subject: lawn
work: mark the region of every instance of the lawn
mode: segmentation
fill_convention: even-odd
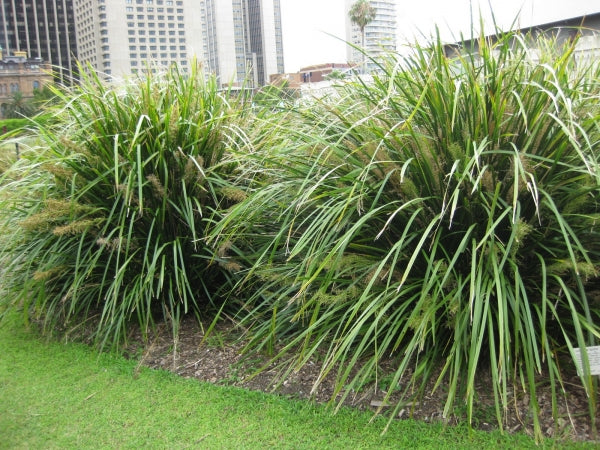
[[[23,331],[12,318],[3,322],[0,328],[0,423],[0,448],[154,448],[338,448],[524,448],[535,447],[534,441],[527,436],[470,431],[465,427],[452,427],[406,420],[394,422],[386,434],[380,435],[386,420],[372,420],[372,414],[346,409],[334,415],[323,406],[230,387],[216,386],[178,377],[167,372],[138,368],[138,363],[110,354],[98,354],[86,345],[45,341],[32,331]],[[549,446],[557,446],[551,441],[544,441]]]

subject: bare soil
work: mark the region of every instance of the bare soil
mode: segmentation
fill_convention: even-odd
[[[280,369],[265,356],[243,354],[244,341],[237,338],[234,325],[221,324],[204,340],[203,329],[194,318],[185,318],[180,327],[178,338],[175,342],[166,326],[159,326],[156,335],[145,344],[139,335],[133,337],[128,352],[131,357],[138,358],[141,366],[172,371],[180,376],[223,385],[229,385],[322,403],[332,400],[335,387],[335,378],[329,375],[316,386],[321,367],[320,362],[312,361],[282,379]],[[542,375],[538,387],[538,397],[541,428],[546,436],[569,440],[600,442],[600,436],[593,434],[586,395],[575,373],[566,373],[564,395],[559,395],[557,421],[552,416],[551,388]],[[455,424],[465,420],[466,407],[457,399],[455,410],[449,417],[443,418],[443,411],[446,398],[444,385],[434,391],[430,385],[422,399],[401,407],[395,419],[400,420],[410,417],[428,422],[439,421]],[[349,392],[343,404],[363,410],[389,412],[399,399],[394,394],[382,405],[387,392],[374,382],[357,392]],[[491,430],[498,427],[495,414],[493,393],[489,376],[478,376],[477,403],[472,426],[484,430]],[[513,392],[503,428],[510,432],[524,432],[533,435],[532,415],[527,397],[524,392]],[[393,361],[381,365],[393,373]],[[600,418],[595,418],[596,428],[600,430]],[[265,366],[264,370],[256,375],[256,369]],[[600,395],[596,402],[600,405]]]

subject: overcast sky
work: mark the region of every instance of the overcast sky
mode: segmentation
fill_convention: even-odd
[[[472,11],[478,23],[480,9],[486,22],[491,23],[490,7],[498,23],[504,29],[509,28],[518,16],[516,28],[555,21],[600,11],[600,0],[397,0],[398,24],[398,37],[399,45],[410,42],[421,35],[429,36],[437,23],[444,40],[452,40],[452,35],[459,36],[461,31],[467,33],[470,28]],[[346,62],[345,37],[344,0],[281,0],[284,44],[285,68],[286,72],[296,72],[302,67],[314,64],[333,62]]]

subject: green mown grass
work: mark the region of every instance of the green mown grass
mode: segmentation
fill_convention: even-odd
[[[142,368],[137,371],[137,363],[111,354],[98,354],[94,349],[78,344],[64,344],[42,340],[33,331],[24,331],[10,318],[2,323],[0,333],[0,448],[191,448],[414,448],[524,448],[535,447],[534,441],[525,435],[503,435],[498,432],[469,431],[466,427],[453,427],[406,420],[393,423],[386,434],[380,435],[386,421],[383,417],[370,423],[373,414],[343,408],[336,416],[325,408],[308,402],[285,399],[277,396],[208,384],[178,377],[170,373]]]

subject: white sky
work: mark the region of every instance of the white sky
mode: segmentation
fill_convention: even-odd
[[[398,24],[398,44],[413,42],[415,37],[422,35],[429,36],[437,23],[443,39],[452,40],[452,35],[459,36],[461,30],[468,36],[471,20],[471,10],[478,24],[480,9],[486,22],[491,24],[490,6],[494,13],[496,20],[500,27],[507,29],[519,15],[515,28],[556,21],[600,11],[600,0],[397,0]],[[281,0],[285,66],[286,72],[296,72],[302,67],[314,64],[346,61],[344,0]]]

